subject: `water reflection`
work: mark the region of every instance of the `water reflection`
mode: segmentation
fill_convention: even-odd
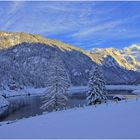
[[[27,97],[23,97],[19,99],[17,104],[19,103],[21,105],[20,109],[16,110],[16,108],[14,112],[9,112],[8,116],[3,119],[2,121],[16,120],[17,119],[26,118],[28,117],[42,114],[45,111],[40,109],[40,108],[42,104],[42,98],[41,100],[40,96],[25,96]],[[72,96],[70,96],[67,104],[67,107],[70,108],[81,106],[82,106],[87,103],[85,93],[83,94],[76,94]],[[136,95],[131,93],[123,93],[123,95],[126,99],[135,98],[136,98]],[[121,94],[119,93],[112,94],[110,93],[108,97],[109,100],[113,100],[113,96],[116,95],[122,95],[122,92]],[[9,110],[12,109],[13,106],[11,105],[9,109]]]

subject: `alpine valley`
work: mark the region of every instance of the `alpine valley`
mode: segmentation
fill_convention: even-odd
[[[105,78],[107,84],[139,84],[140,75],[139,71],[140,65],[140,60],[139,56],[140,52],[140,45],[133,45],[127,48],[120,50],[112,48],[94,48],[89,51],[84,50],[62,42],[45,38],[39,35],[30,34],[26,33],[8,32],[0,32],[0,76],[1,78],[0,83],[0,87],[7,86],[14,81],[15,81],[17,85],[30,86],[40,87],[44,87],[48,84],[47,78],[48,80],[48,65],[51,58],[54,54],[54,51],[56,51],[64,62],[66,69],[70,79],[73,86],[87,85],[89,76],[89,72],[91,68],[92,64],[95,65],[101,65],[102,67]]]

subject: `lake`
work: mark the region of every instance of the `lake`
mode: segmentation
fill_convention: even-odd
[[[20,108],[19,106],[18,109],[12,109],[15,108],[15,101],[13,102],[14,99],[9,99],[14,103],[10,106],[6,116],[0,120],[1,121],[7,121],[19,119],[26,118],[33,116],[39,115],[43,114],[44,110],[40,109],[40,108],[42,104],[42,98],[41,100],[40,96],[26,96],[18,99],[18,102],[16,106],[19,104],[20,104]],[[84,93],[78,93],[70,96],[67,104],[67,108],[72,108],[82,106],[86,104],[87,103],[86,98],[86,94]],[[137,98],[137,95],[130,93],[132,92],[126,91],[111,91],[113,92],[109,92],[108,98],[109,100],[113,100],[113,96],[116,95],[123,95],[125,100],[126,99]]]

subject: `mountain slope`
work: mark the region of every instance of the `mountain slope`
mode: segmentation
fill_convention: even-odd
[[[0,67],[1,65],[0,74],[1,79],[0,83],[0,87],[8,85],[7,86],[15,81],[17,85],[41,87],[47,86],[47,78],[48,80],[47,70],[50,59],[53,57],[54,51],[57,51],[64,63],[70,78],[73,85],[87,85],[88,80],[89,76],[89,72],[91,65],[95,65],[100,64],[103,68],[106,81],[109,84],[122,84],[120,83],[127,84],[134,83],[140,74],[134,71],[133,70],[133,66],[124,63],[124,61],[116,62],[118,61],[111,56],[105,57],[104,61],[101,61],[99,56],[103,54],[101,52],[100,55],[94,54],[64,43],[55,40],[47,39],[38,35],[34,35],[25,33],[20,33],[0,32],[0,41],[1,39],[0,46],[1,50],[0,51]]]
[[[92,53],[92,54],[97,56],[98,60],[98,62],[99,60],[101,64],[106,58],[106,57],[110,56],[116,60],[117,64],[126,69],[131,70],[135,70],[135,71],[139,70],[140,66],[140,56],[139,58],[140,50],[140,46],[136,45],[130,45],[132,46],[119,50],[120,49],[108,48],[94,48],[89,51]]]
[[[95,48],[97,49],[92,49],[91,52],[93,55],[97,55],[100,62],[101,64],[104,60],[105,59],[109,56],[111,56],[113,59],[114,57],[114,59],[118,65],[126,69],[131,70],[135,70],[135,65],[129,63],[129,62],[125,57],[119,50],[112,48],[104,48],[106,49],[102,48]],[[134,59],[133,60],[134,62]]]
[[[61,41],[49,39],[36,34],[30,34],[22,32],[0,32],[0,40],[1,38],[0,45],[0,49],[11,48],[11,47],[16,45],[19,44],[27,42],[28,43],[42,43],[52,47],[56,46],[60,49],[64,51],[69,51],[73,50],[82,52],[82,53],[87,55],[92,59],[93,59],[90,53],[81,49],[68,44],[62,43]]]
[[[136,60],[140,62],[140,45],[138,44],[132,44],[132,45],[123,49],[123,52],[126,54],[133,56]]]
[[[125,57],[128,61],[130,63],[136,67],[137,71],[140,71],[140,45],[134,44],[130,46],[123,49],[122,52],[123,53]]]

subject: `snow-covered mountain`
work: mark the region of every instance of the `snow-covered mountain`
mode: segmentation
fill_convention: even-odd
[[[132,44],[131,46],[127,47],[126,47],[122,50],[122,54],[123,53],[125,57],[128,61],[130,63],[136,67],[136,70],[140,72],[140,45],[138,44]]]
[[[130,45],[132,46],[121,49],[107,48],[94,48],[89,51],[94,55],[98,55],[98,60],[99,58],[100,63],[103,62],[104,59],[109,56],[115,60],[120,66],[125,68],[126,69],[137,71],[139,71],[140,67],[140,46],[138,45]],[[107,64],[108,66],[111,62],[111,60],[108,59]],[[111,65],[112,65],[115,63],[113,62]]]
[[[105,62],[105,65],[114,66],[112,65],[116,66],[117,65],[129,70],[134,70],[135,68],[135,66],[129,63],[125,57],[121,52],[122,51],[112,48],[95,48],[94,50],[94,47],[91,51],[92,54],[99,57],[97,57],[99,62],[99,63],[103,63],[104,64]]]
[[[132,45],[123,49],[123,52],[134,57],[136,60],[140,62],[140,44],[132,44]]]
[[[96,61],[98,63],[102,65],[102,66],[110,69],[110,71],[112,71],[118,75],[118,72],[120,76],[121,74],[121,73],[124,69],[129,71],[123,75],[123,73],[120,79],[122,78],[127,79],[128,75],[130,75],[131,70],[132,71],[139,72],[140,66],[140,62],[136,60],[134,56],[125,52],[124,49],[121,50],[113,48],[94,48],[90,50],[90,54],[91,52],[93,56],[97,58]],[[110,78],[116,78],[115,79],[117,78],[113,77],[111,73],[110,72],[111,76]],[[140,81],[138,76],[136,82]],[[108,74],[109,76],[109,73]]]
[[[72,84],[75,85],[87,85],[88,80],[89,76],[89,71],[92,65],[100,64],[103,68],[106,81],[109,84],[128,84],[135,83],[140,76],[140,74],[135,71],[135,67],[126,60],[120,52],[112,49],[108,50],[107,49],[103,52],[99,51],[95,53],[91,53],[82,49],[75,47],[71,45],[60,42],[60,41],[48,39],[38,35],[23,33],[0,32],[0,72],[1,81],[0,82],[0,87],[8,85],[14,81],[15,81],[17,85],[32,86],[39,87],[43,87],[47,85],[48,75],[47,68],[50,60],[54,54],[54,51],[57,51],[64,63]]]

